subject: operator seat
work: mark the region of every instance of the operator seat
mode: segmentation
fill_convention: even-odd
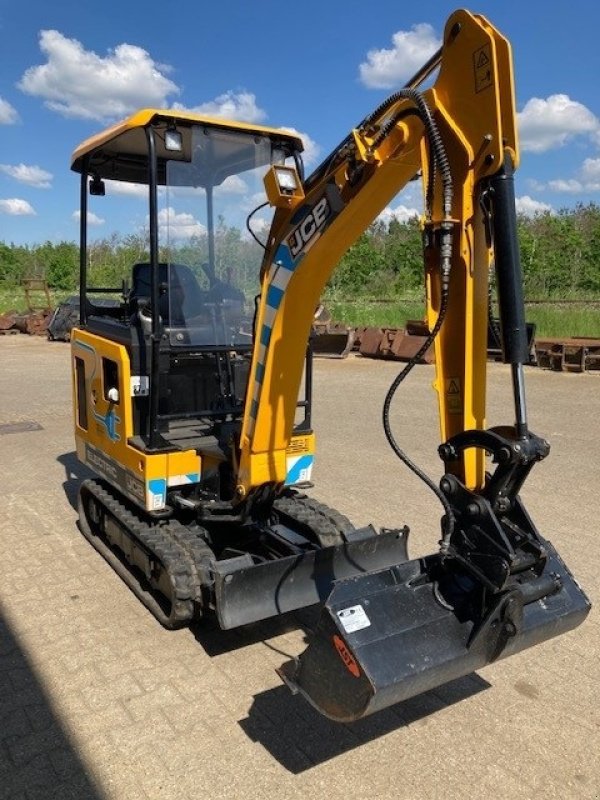
[[[206,302],[207,294],[200,287],[196,277],[188,266],[181,264],[169,264],[165,262],[159,262],[159,313],[166,327],[185,324],[186,314],[184,310],[184,300],[186,309],[199,309]],[[144,302],[149,303],[151,295],[151,265],[147,262],[139,262],[134,265],[132,271],[132,286],[129,296],[129,306],[132,313],[139,308]]]

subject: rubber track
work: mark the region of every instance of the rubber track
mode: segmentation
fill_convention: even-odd
[[[274,508],[283,518],[288,520],[292,523],[298,523],[301,527],[310,529],[322,547],[334,546],[343,542],[345,533],[355,528],[349,519],[334,509],[310,497],[298,494],[293,491],[289,491],[274,501]]]
[[[172,588],[172,597],[166,599],[172,602],[171,614],[166,614],[155,600],[149,597],[148,593],[129,570],[117,569],[119,574],[159,621],[167,628],[181,627],[193,618],[197,605],[202,599],[202,587],[212,553],[198,532],[190,530],[177,521],[171,520],[150,523],[142,519],[127,506],[108,484],[99,479],[85,480],[81,488],[82,495],[86,493],[92,495],[104,510],[110,514],[134,543],[144,551],[149,558],[160,563],[167,574]],[[114,551],[105,544],[104,540],[91,532],[88,521],[85,517],[81,522],[88,527],[89,533],[84,529],[84,534],[116,569],[115,561],[109,557]]]

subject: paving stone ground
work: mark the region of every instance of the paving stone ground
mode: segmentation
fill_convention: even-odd
[[[169,633],[161,628],[78,532],[73,504],[78,483],[86,474],[73,457],[69,346],[22,336],[0,339],[0,424],[34,420],[42,429],[0,435],[1,500],[0,520],[0,799],[163,800],[207,797],[290,800],[294,798],[428,800],[481,797],[530,799],[600,798],[600,629],[596,609],[578,630],[355,724],[339,726],[326,720],[281,685],[274,669],[303,648],[302,618],[294,616],[224,634],[211,624]],[[411,556],[433,551],[440,533],[438,501],[394,458],[381,433],[380,408],[397,365],[351,357],[343,361],[317,361],[315,373],[315,422],[319,447],[313,495],[345,512],[356,524],[411,525]],[[555,544],[595,604],[600,603],[599,570],[600,374],[572,375],[526,369],[531,428],[551,439],[551,457],[535,468],[522,494],[541,532]],[[431,367],[418,367],[399,392],[393,420],[401,443],[432,476],[439,476],[437,427]],[[489,424],[513,422],[508,367],[491,364],[489,388]]]

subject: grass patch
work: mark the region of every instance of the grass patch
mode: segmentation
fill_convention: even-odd
[[[399,298],[398,300],[379,302],[374,300],[334,301],[325,303],[335,321],[354,327],[364,326],[383,327],[393,327],[400,328],[405,326],[407,320],[418,319],[424,319],[424,303],[418,300]]]
[[[335,321],[354,327],[365,326],[403,328],[407,320],[424,318],[424,301],[415,293],[393,299],[380,300],[373,298],[345,299],[337,297],[325,297],[324,302]],[[583,299],[575,301],[526,304],[526,320],[536,324],[536,335],[542,337],[600,337],[600,302],[591,303]],[[23,288],[19,286],[0,286],[0,314],[14,310],[24,313],[27,309]],[[54,307],[69,296],[78,293],[74,290],[50,290],[50,296]],[[36,290],[32,295],[33,304],[38,308],[45,306],[45,294]]]
[[[600,306],[597,302],[593,304],[582,300],[577,302],[563,303],[557,302],[526,304],[525,314],[527,322],[536,323],[536,335],[542,337],[600,337]],[[405,298],[401,297],[395,300],[376,301],[363,299],[353,300],[326,299],[325,303],[335,321],[352,326],[394,327],[401,328],[405,326],[407,319],[424,319],[424,303],[413,297]]]
[[[587,305],[583,303],[557,304],[538,304],[526,306],[526,318],[528,322],[536,323],[536,335],[543,337],[600,337],[600,305]]]
[[[0,315],[10,311],[16,311],[22,313],[28,311],[24,290],[21,286],[0,286]],[[52,307],[56,307],[59,303],[67,297],[77,293],[77,290],[50,290],[50,295]],[[37,309],[43,309],[46,305],[46,299],[44,291],[32,290],[30,295],[33,306]]]

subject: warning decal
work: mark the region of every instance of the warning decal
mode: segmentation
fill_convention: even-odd
[[[459,378],[449,378],[445,380],[445,399],[447,411],[450,414],[460,414],[463,410],[461,383]]]
[[[346,633],[352,633],[372,625],[362,605],[356,605],[341,610],[337,612],[340,621]]]
[[[473,57],[475,84],[475,92],[477,93],[491,86],[493,77],[492,72],[492,67],[490,45],[489,43],[474,52]]]

